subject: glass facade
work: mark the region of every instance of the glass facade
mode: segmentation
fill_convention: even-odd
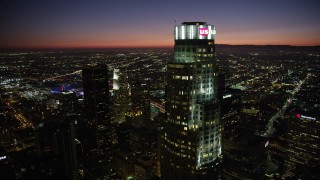
[[[175,27],[175,36],[174,59],[167,66],[167,100],[166,104],[167,118],[163,124],[161,137],[162,141],[161,146],[161,175],[163,179],[198,179],[212,177],[208,174],[213,173],[212,168],[215,168],[221,156],[221,128],[219,120],[220,110],[218,100],[218,89],[217,85],[218,75],[218,66],[215,57],[215,51],[214,42],[215,30],[214,26],[201,22],[187,22]],[[201,27],[207,30],[207,34],[201,36],[200,31]]]
[[[319,145],[320,135],[320,126],[319,115],[314,114],[310,115],[306,112],[303,114],[298,113],[294,114],[291,114],[291,117],[289,123],[287,136],[288,140],[287,149],[287,158],[284,165],[284,173],[283,178],[295,177],[299,176],[298,177],[302,179],[312,179],[306,174],[305,169],[310,169],[319,167],[320,158],[320,149]]]
[[[86,110],[86,117],[88,124],[89,134],[93,134],[93,136],[88,136],[87,138],[88,144],[97,149],[101,155],[105,158],[107,164],[111,164],[111,140],[110,109],[109,105],[110,103],[109,90],[109,86],[108,67],[104,65],[94,66],[89,65],[82,68],[83,85],[85,106]]]

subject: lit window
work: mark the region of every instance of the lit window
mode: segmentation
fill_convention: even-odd
[[[188,76],[182,76],[182,80],[188,80]]]

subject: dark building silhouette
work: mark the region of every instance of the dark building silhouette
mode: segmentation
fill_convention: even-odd
[[[224,154],[223,165],[224,163],[223,170],[223,179],[258,179],[262,177],[264,173],[264,168],[266,161],[267,156],[266,153],[266,148],[264,142],[263,144],[264,138],[254,134],[254,130],[249,127],[249,123],[241,124],[241,127],[237,128],[237,137],[231,140],[229,139],[224,139],[224,148],[223,150]]]
[[[7,152],[1,147],[0,148],[0,170],[1,178],[6,179],[14,179],[16,178],[15,171],[15,167],[12,159],[9,157]]]
[[[141,118],[143,122],[132,122],[135,124],[142,124],[146,122],[150,121],[151,116],[150,109],[150,97],[148,88],[146,84],[142,84],[141,82],[135,82],[131,84],[131,105],[132,111],[137,113],[141,113]]]
[[[215,34],[215,27],[204,22],[185,22],[175,27],[174,35],[175,39],[174,54],[174,59],[168,63],[167,68],[166,110],[167,114],[167,119],[162,123],[161,146],[161,179],[215,179],[219,178],[217,171],[222,156],[221,129],[219,117],[220,111],[218,97],[218,65],[216,61],[214,40]]]
[[[158,134],[157,129],[151,127],[147,127],[141,126],[137,127],[130,124],[131,123],[127,121],[120,124],[118,130],[118,144],[114,146],[113,151],[113,161],[112,163],[114,171],[118,173],[123,179],[127,179],[130,177],[134,177],[138,179],[148,179],[155,178],[158,174],[159,164],[157,159],[158,151]]]
[[[55,121],[42,123],[38,125],[36,132],[36,144],[37,156],[41,158],[48,159],[52,159],[55,165],[56,171],[60,177],[65,177],[69,179],[79,179],[78,164],[76,146],[75,133],[74,126],[74,122],[70,120],[65,120],[63,121]]]
[[[111,131],[110,112],[109,88],[108,67],[105,65],[97,65],[93,66],[85,66],[82,70],[83,85],[85,106],[86,113],[86,118],[88,122],[88,134],[87,143],[93,147],[97,149],[107,163],[110,164],[111,158],[111,139],[112,135]]]
[[[62,92],[58,94],[59,105],[60,113],[64,115],[70,114],[74,114],[77,110],[78,107],[79,109],[78,100],[76,93],[71,91],[62,91]]]
[[[221,120],[221,124],[223,128],[223,136],[224,138],[228,138],[237,136],[236,130],[239,125],[240,125],[240,121],[241,107],[242,109],[241,102],[242,104],[241,95],[241,90],[236,89],[226,88],[222,96],[221,103],[221,116],[220,114]]]

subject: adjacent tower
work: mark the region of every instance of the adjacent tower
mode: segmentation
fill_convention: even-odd
[[[319,178],[320,158],[320,118],[318,112],[306,111],[299,110],[294,116],[292,112],[290,119],[289,120],[288,131],[287,136],[288,140],[287,147],[287,158],[284,164],[284,171],[283,178],[311,179],[315,179]]]
[[[87,65],[82,70],[83,85],[85,106],[86,110],[86,115],[88,122],[88,126],[90,130],[87,137],[88,143],[98,150],[108,163],[106,164],[110,164],[111,158],[111,135],[110,111],[109,104],[110,106],[109,93],[109,87],[108,68],[106,65],[92,66]]]
[[[218,76],[218,65],[215,56],[215,48],[214,41],[216,32],[215,27],[204,22],[185,22],[180,25],[175,26],[174,37],[175,37],[174,58],[167,66],[167,83],[166,104],[167,118],[163,123],[163,127],[161,135],[161,179],[218,179],[216,170],[221,158],[221,129],[219,119],[220,110],[218,100],[218,88],[217,84]]]

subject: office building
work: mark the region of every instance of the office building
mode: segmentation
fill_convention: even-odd
[[[320,178],[319,168],[320,166],[320,148],[319,144],[320,140],[320,127],[319,114],[300,110],[292,113],[289,121],[287,138],[288,142],[287,147],[287,159],[285,160],[283,177],[286,178],[311,179],[316,179]]]
[[[105,65],[89,65],[82,68],[83,86],[84,94],[85,112],[88,125],[89,129],[88,134],[87,144],[91,145],[92,147],[97,149],[100,154],[104,157],[107,164],[110,164],[111,158],[111,136],[112,136],[110,124],[110,112],[109,103],[110,105],[109,96],[109,88],[108,67]]]
[[[74,122],[67,117],[66,119],[59,121],[51,121],[39,124],[36,130],[36,144],[37,156],[44,159],[48,161],[47,167],[54,164],[53,169],[56,170],[60,177],[65,177],[69,179],[79,179],[78,164],[76,149],[75,131],[74,126]],[[53,161],[50,164],[49,161]]]
[[[219,120],[220,107],[219,107],[217,82],[218,78],[218,66],[215,57],[215,47],[214,43],[215,35],[215,27],[204,22],[185,22],[180,25],[175,26],[174,35],[175,40],[174,53],[174,58],[167,66],[167,81],[166,104],[167,119],[162,123],[161,146],[161,179],[219,179],[218,167],[222,157],[221,128]]]
[[[111,122],[114,123],[121,123],[125,121],[126,115],[129,109],[130,100],[129,95],[129,89],[128,78],[127,73],[123,70],[125,69],[114,69],[110,72],[112,72],[112,77],[111,82],[112,80],[112,86],[110,99],[111,109]]]
[[[223,138],[233,138],[237,135],[236,131],[240,124],[241,108],[242,108],[241,103],[241,90],[237,89],[226,88],[222,96],[221,103],[221,116],[220,114],[221,123],[223,131]]]
[[[145,122],[149,122],[151,117],[150,106],[150,94],[149,89],[147,85],[140,82],[135,82],[131,84],[131,107],[134,112],[141,112],[142,122],[136,122],[133,124],[144,124]]]

